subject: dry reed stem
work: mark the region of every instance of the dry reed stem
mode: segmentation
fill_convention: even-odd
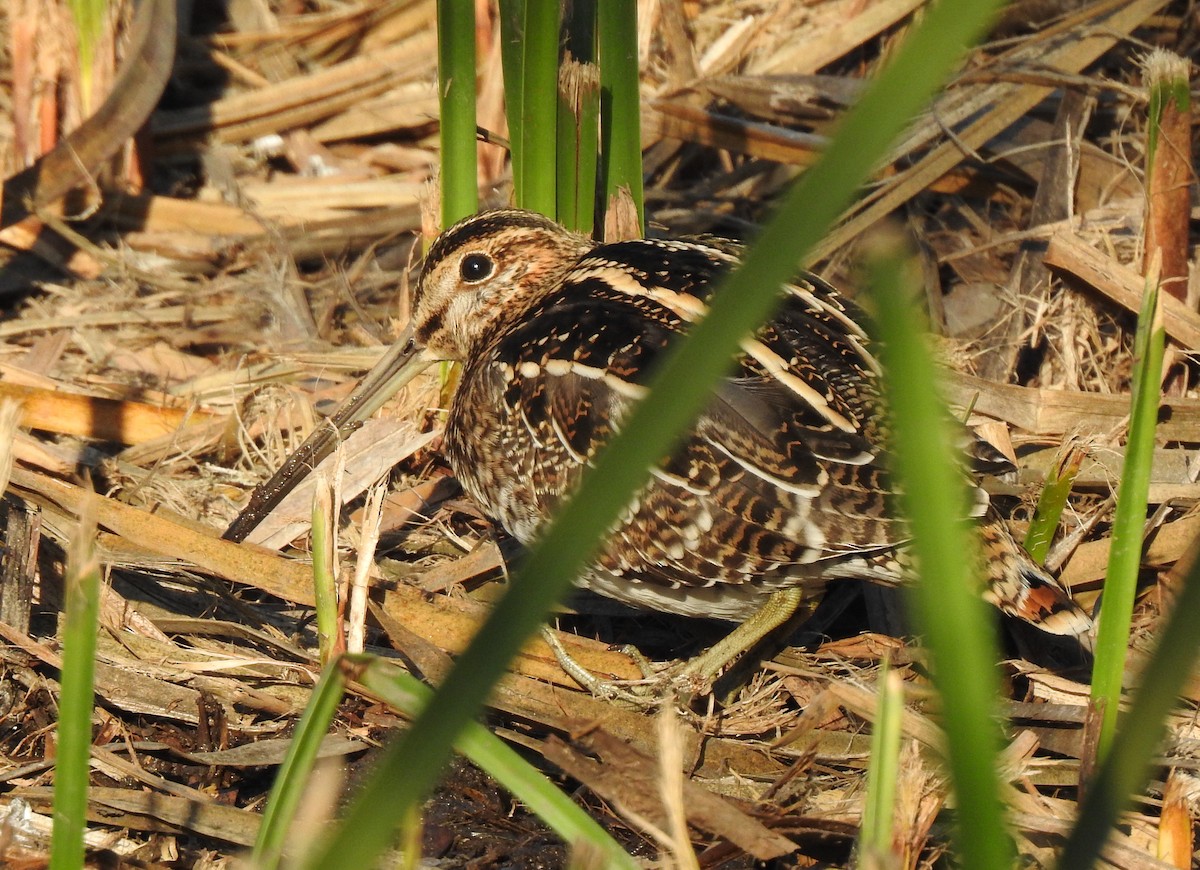
[[[294,557],[216,543],[211,533],[316,416],[309,406],[370,362],[372,351],[331,354],[323,342],[372,345],[392,334],[420,213],[411,193],[433,174],[429,24],[433,2],[365,2],[329,13],[278,15],[274,24],[217,35],[215,65],[235,75],[218,106],[228,144],[212,145],[180,131],[156,140],[166,168],[202,156],[204,173],[181,177],[179,190],[109,200],[125,246],[118,256],[88,254],[104,281],[17,286],[26,300],[0,327],[0,371],[7,382],[177,413],[181,397],[215,422],[169,431],[131,448],[35,433],[18,438],[12,494],[42,510],[41,611],[52,610],[56,545],[81,499],[100,499],[53,478],[91,466],[115,497],[99,500],[103,546],[118,568],[106,599],[97,762],[107,776],[132,776],[142,792],[96,789],[94,804],[134,831],[156,818],[228,844],[249,841],[254,816],[198,797],[227,782],[254,801],[236,754],[260,747],[266,759],[302,709],[314,671],[306,613],[308,569]],[[1093,79],[1071,73],[1136,25],[1167,45],[1177,36],[1143,2],[1091,5],[1044,33],[1019,33],[971,67],[899,150],[877,193],[908,209],[910,224],[929,252],[933,300],[961,293],[968,308],[992,301],[981,288],[1005,282],[1019,246],[1036,249],[1056,230],[1050,261],[1103,262],[1095,293],[1074,284],[1037,297],[998,298],[999,312],[1027,306],[1033,324],[1021,340],[1072,345],[1019,385],[956,376],[947,391],[1016,445],[1025,476],[998,489],[1022,497],[1056,443],[1071,432],[1097,433],[1075,506],[1080,539],[1063,577],[1094,597],[1107,543],[1091,523],[1119,461],[1120,423],[1127,409],[1120,373],[1128,358],[1121,291],[1140,231],[1129,137],[1097,113],[1079,142],[1075,210],[1068,221],[1032,227],[1025,220],[1033,190],[1055,171],[1046,154],[1062,133],[1018,106],[1055,87],[1102,93],[1101,105],[1129,110],[1135,69],[1125,47],[1108,52]],[[686,5],[668,53],[662,22],[643,30],[650,210],[670,231],[748,232],[794,171],[767,158],[803,165],[908,20],[910,2]],[[930,713],[917,668],[921,650],[867,633],[782,656],[719,718],[684,717],[678,724],[690,842],[706,862],[797,849],[797,860],[828,860],[853,840],[860,806],[866,702],[882,654],[905,664],[912,740],[904,839],[915,861],[934,860],[942,789],[929,773]],[[365,647],[392,646],[433,681],[474,630],[501,563],[483,522],[433,465],[437,435],[417,436],[438,400],[411,394],[393,412],[407,422],[395,519],[383,536],[398,545],[370,602]],[[1006,665],[1025,693],[1005,707],[1022,734],[1011,751],[1014,817],[1022,853],[1046,865],[1075,808],[1071,796],[1086,689],[1072,675],[1016,658]],[[545,648],[535,642],[495,693],[490,720],[507,738],[557,760],[546,734],[582,734],[595,726],[652,760],[658,751],[648,719],[574,691]],[[645,617],[575,619],[600,640],[561,633],[573,656],[598,673],[633,679],[640,671],[606,641],[656,635],[664,649],[704,641],[685,626]],[[1191,392],[1164,405],[1163,438],[1184,444],[1157,453],[1153,497],[1186,505],[1198,496],[1184,459],[1200,437],[1200,403]],[[25,697],[53,687],[54,645],[10,625],[0,630]],[[1119,867],[1137,867],[1171,823],[1144,804],[1106,853]],[[353,696],[338,723],[364,739],[344,741],[344,751],[359,750],[397,724],[395,715]],[[1169,514],[1148,549],[1147,568],[1169,568],[1196,535],[1196,519]],[[272,298],[303,298],[322,339],[285,349]],[[17,710],[19,763],[35,764],[40,745],[36,711]],[[1168,752],[1179,768],[1194,764],[1195,724],[1180,716]],[[610,753],[588,777],[628,790],[626,757]],[[641,788],[654,799],[637,813],[670,831],[655,780]],[[143,774],[123,767],[109,737],[127,733]],[[814,78],[787,78],[821,61],[812,47],[848,58]],[[1168,311],[1171,335],[1191,342],[1200,323]],[[37,809],[48,807],[37,771],[19,783]],[[145,750],[166,728],[188,756]],[[838,279],[856,233],[851,225],[828,269]],[[696,789],[738,811],[722,823],[720,803],[696,813]],[[205,110],[159,117],[164,130],[195,122]],[[275,63],[283,54],[309,72],[297,79]],[[402,44],[405,69],[378,69]],[[749,801],[768,817],[761,819],[716,793]],[[762,840],[733,840],[749,818]],[[316,112],[295,96],[315,84]],[[305,177],[310,156],[330,178]],[[587,763],[604,740],[574,753]],[[234,746],[198,746],[225,733]],[[1050,50],[1060,72],[1041,65]],[[976,351],[994,336],[971,337]]]
[[[1142,271],[1147,274],[1154,256],[1161,257],[1161,285],[1175,300],[1186,301],[1190,259],[1189,230],[1191,189],[1194,178],[1191,155],[1190,62],[1161,48],[1150,53],[1144,61],[1145,85],[1151,96],[1151,109],[1157,113],[1149,118],[1148,133],[1152,147],[1148,147],[1149,162],[1145,172],[1147,182],[1144,254]],[[1197,344],[1185,344],[1193,349]]]

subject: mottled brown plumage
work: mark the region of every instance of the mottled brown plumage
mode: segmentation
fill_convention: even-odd
[[[891,491],[884,468],[878,412],[877,366],[855,308],[825,282],[808,274],[787,287],[778,315],[743,344],[734,373],[721,384],[691,434],[632,504],[582,585],[626,603],[675,613],[740,621],[751,617],[777,589],[802,588],[806,603],[815,602],[829,579],[856,577],[890,584],[904,577],[903,528],[889,509]],[[737,246],[719,239],[641,240],[599,245],[528,211],[500,210],[474,216],[445,231],[429,252],[415,298],[414,333],[427,356],[460,361],[464,366],[446,426],[446,450],[451,466],[471,497],[518,540],[528,543],[574,488],[593,454],[618,428],[633,402],[642,396],[647,374],[664,348],[703,314],[718,277],[737,263]],[[1000,608],[1056,633],[1082,634],[1090,623],[1052,580],[1017,547],[998,518],[982,522],[986,596]],[[980,514],[987,498],[979,491]]]
[[[640,240],[600,245],[525,210],[497,210],[473,216],[448,229],[432,244],[417,286],[410,339],[394,347],[332,418],[258,492],[225,536],[239,541],[286,491],[290,482],[325,456],[347,428],[374,411],[408,374],[411,357],[462,362],[461,378],[451,404],[445,432],[446,456],[467,493],[515,538],[528,545],[575,487],[598,449],[619,429],[661,353],[706,312],[708,296],[739,257],[736,244],[720,239]],[[740,623],[731,636],[690,667],[701,683],[792,615],[816,605],[828,580],[854,577],[892,585],[908,576],[904,526],[892,513],[879,410],[878,367],[855,307],[819,278],[805,274],[782,289],[780,307],[772,320],[743,342],[733,372],[714,390],[711,402],[676,452],[653,471],[651,482],[634,498],[581,585],[631,605],[691,616],[713,617]],[[1001,610],[1050,632],[1087,638],[1091,623],[1052,578],[1028,559],[976,489],[984,596]]]

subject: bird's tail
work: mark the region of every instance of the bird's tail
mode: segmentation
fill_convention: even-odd
[[[980,527],[985,577],[984,598],[1004,613],[1018,618],[1048,633],[1076,637],[1084,647],[1090,649],[1092,644],[1093,619],[1073,601],[1068,592],[1047,572],[1036,564],[1014,539],[1003,521],[991,516]]]

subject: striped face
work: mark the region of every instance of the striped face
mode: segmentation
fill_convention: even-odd
[[[573,234],[541,215],[517,210],[495,210],[468,217],[440,235],[429,251],[416,289],[414,309],[415,338],[430,359],[464,361],[472,356],[472,351],[502,321],[511,323],[517,311],[526,309],[558,284],[579,258],[596,244],[588,238]]]

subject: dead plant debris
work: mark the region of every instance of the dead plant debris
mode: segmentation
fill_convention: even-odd
[[[310,494],[282,507],[251,545],[218,540],[246,498],[369,365],[402,324],[425,204],[437,174],[434,0],[357,0],[345,4],[199,4],[183,29],[171,85],[132,152],[92,181],[93,205],[1,229],[0,395],[23,403],[11,482],[0,506],[5,535],[0,593],[0,849],[12,866],[39,866],[45,855],[52,769],[63,553],[84,503],[94,502],[106,575],[97,677],[89,849],[130,865],[228,868],[252,837],[280,753],[317,676],[306,546]],[[1016,4],[935,105],[915,123],[859,203],[821,248],[818,269],[848,287],[856,244],[884,217],[904,222],[926,265],[930,314],[954,372],[947,395],[1021,460],[1021,476],[993,484],[999,501],[1019,511],[1066,443],[1086,456],[1057,559],[1081,600],[1094,603],[1103,571],[1111,484],[1119,470],[1141,262],[1144,114],[1139,61],[1149,45],[1192,56],[1200,35],[1192,5],[1162,0]],[[918,646],[899,638],[894,600],[849,594],[850,607],[758,672],[735,700],[673,723],[690,834],[702,867],[845,865],[857,832],[879,661],[888,657],[906,681],[900,844],[914,867],[944,850],[946,786],[934,762],[941,736],[930,709]],[[748,234],[784,186],[818,156],[838,115],[908,27],[921,4],[907,0],[820,0],[804,3],[668,0],[640,3],[648,210],[656,232]],[[344,564],[353,564],[361,493],[389,469],[392,479],[372,593],[368,647],[401,657],[433,682],[467,641],[502,579],[502,558],[486,520],[460,495],[437,456],[442,386],[433,375],[412,386],[346,449]],[[652,833],[667,824],[653,765],[662,753],[654,720],[579,692],[541,641],[530,643],[492,699],[489,724],[542,761],[635,853],[651,860],[666,847]],[[1086,684],[1079,653],[1014,631],[1008,645],[1010,804],[1022,854],[1031,866],[1049,866],[1074,814]],[[1191,351],[1200,344],[1196,307],[1167,299],[1166,331],[1177,348],[1151,494],[1162,515],[1145,557],[1149,582],[1136,615],[1136,637],[1147,638],[1170,594],[1170,569],[1195,546],[1200,401]],[[459,763],[427,810],[423,850],[446,866],[562,867],[567,850],[483,776]],[[1191,683],[1156,781],[1105,851],[1109,867],[1188,866],[1197,816],[1200,684]],[[639,667],[608,644],[635,638],[656,660],[678,657],[706,642],[708,627],[583,601],[560,621],[562,641],[587,668],[634,681]],[[1,144],[9,177],[55,138],[39,118],[79,119],[77,104],[47,113],[46,94],[31,90],[35,3],[3,9]],[[359,693],[345,701],[327,748],[356,778],[401,719],[373,698]],[[480,123],[504,135],[494,21],[481,32]],[[498,146],[480,144],[485,188],[503,203],[507,182]],[[122,16],[103,85],[112,83],[129,41]],[[68,78],[66,54],[43,60],[38,74]]]

